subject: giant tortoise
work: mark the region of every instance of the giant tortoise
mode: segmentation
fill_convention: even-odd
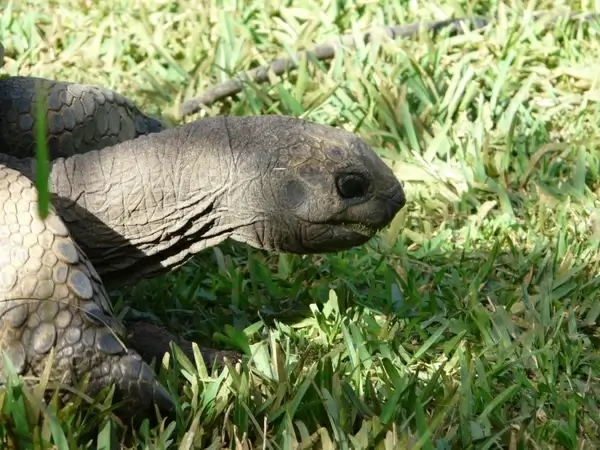
[[[405,203],[404,191],[392,172],[364,141],[347,131],[286,116],[238,117],[213,117],[170,128],[141,112],[133,103],[117,93],[98,87],[26,77],[5,77],[0,82],[0,345],[20,375],[39,377],[54,349],[51,379],[71,387],[88,374],[87,394],[93,396],[114,381],[117,399],[129,400],[121,415],[146,414],[154,403],[163,410],[170,410],[174,402],[136,349],[136,342],[113,314],[107,291],[179,267],[193,255],[229,238],[267,251],[303,254],[339,251],[361,245],[388,224]],[[35,143],[35,94],[37,87],[46,92],[47,139],[51,161],[49,183],[52,205],[48,217],[42,221],[37,210]]]

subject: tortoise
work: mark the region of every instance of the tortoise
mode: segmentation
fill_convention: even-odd
[[[362,245],[388,224],[405,204],[405,193],[392,171],[361,138],[345,130],[288,116],[209,117],[171,128],[141,111],[132,101],[115,92],[99,87],[17,75],[0,80],[0,337],[0,346],[20,375],[39,377],[53,349],[54,355],[50,379],[73,387],[84,375],[89,375],[86,393],[92,397],[109,384],[115,383],[115,400],[127,400],[118,412],[123,418],[149,414],[154,403],[163,411],[171,411],[175,402],[159,382],[146,355],[136,349],[149,334],[133,334],[113,314],[107,291],[178,268],[196,253],[229,239],[271,252],[303,254],[336,252]],[[48,217],[42,221],[37,210],[38,194],[33,182],[36,173],[35,144],[35,89],[41,86],[47,91],[46,110],[50,168],[49,185],[51,205]],[[70,393],[63,393],[61,399],[68,400]],[[4,372],[0,361],[0,379]]]

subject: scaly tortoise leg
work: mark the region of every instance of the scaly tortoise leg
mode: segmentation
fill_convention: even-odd
[[[129,333],[125,341],[127,346],[140,354],[146,363],[151,365],[156,371],[165,353],[171,353],[170,342],[174,342],[183,352],[193,364],[195,359],[191,342],[172,333],[163,327],[158,326],[143,320],[135,320],[127,325]],[[218,368],[222,368],[225,364],[225,359],[234,364],[242,360],[242,354],[236,351],[228,350],[220,350],[199,346],[199,348],[205,364],[209,370],[215,363]]]
[[[113,316],[106,291],[95,269],[71,237],[64,223],[51,206],[47,219],[41,220],[38,214],[38,194],[32,182],[18,171],[0,165],[0,350],[4,351],[20,375],[37,378],[42,374],[52,348],[56,351],[49,379],[72,387],[86,374],[90,375],[86,394],[93,397],[110,383],[115,383],[115,400],[129,400],[117,413],[124,419],[152,415],[154,402],[162,411],[172,411],[174,405],[171,397],[139,354],[123,345],[122,327]],[[0,383],[5,382],[3,363],[0,358]],[[72,393],[61,394],[63,401],[68,401]]]

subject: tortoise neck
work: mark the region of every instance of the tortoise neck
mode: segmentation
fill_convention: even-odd
[[[220,243],[232,235],[234,229],[222,216],[224,199],[231,163],[227,131],[214,120],[201,121],[142,137],[107,148],[53,161],[50,180],[53,203],[74,237],[110,289],[147,277],[163,273],[181,265],[194,254],[206,248]]]

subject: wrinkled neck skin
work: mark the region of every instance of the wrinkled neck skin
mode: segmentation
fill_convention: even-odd
[[[181,265],[194,254],[210,246],[216,245],[231,236],[237,228],[249,225],[242,219],[225,218],[229,201],[226,197],[231,188],[231,175],[235,162],[229,143],[225,119],[221,118],[221,124],[214,120],[201,121],[181,127],[142,137],[107,148],[53,161],[49,182],[55,208],[110,290],[143,278],[163,273]]]

